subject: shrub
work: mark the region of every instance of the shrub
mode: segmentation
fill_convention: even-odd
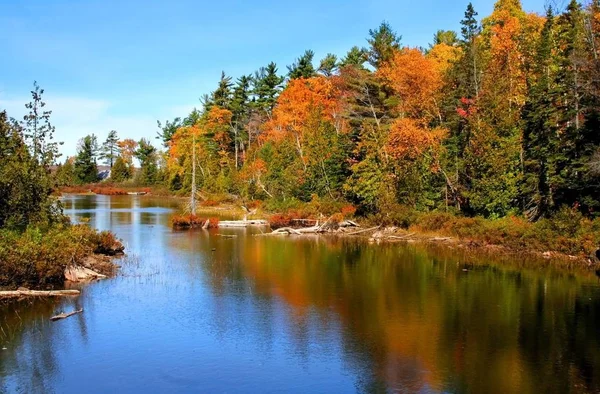
[[[60,225],[45,231],[36,227],[29,227],[26,231],[22,232],[4,230],[0,231],[0,285],[13,285],[30,284],[39,285],[58,284],[64,282],[64,270],[68,265],[80,263],[85,257],[95,253],[104,253],[113,255],[122,252],[123,246],[110,232],[99,232],[86,225]]]

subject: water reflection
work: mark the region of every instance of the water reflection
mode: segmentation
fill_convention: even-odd
[[[520,269],[479,262],[459,251],[433,250],[417,246],[367,245],[349,240],[323,237],[289,238],[263,237],[243,229],[179,232],[169,229],[169,220],[178,201],[126,196],[119,197],[87,196],[64,199],[66,211],[76,219],[89,218],[92,225],[102,229],[111,229],[124,239],[133,258],[124,262],[122,276],[86,287],[82,296],[73,300],[8,303],[0,308],[0,342],[8,349],[1,352],[0,373],[5,391],[44,392],[80,392],[82,378],[96,382],[90,391],[142,391],[329,392],[550,392],[599,392],[600,347],[598,341],[600,290],[595,273],[574,273],[545,269]],[[84,307],[84,314],[53,324],[47,320],[56,311]],[[218,233],[238,235],[234,238],[218,237]]]

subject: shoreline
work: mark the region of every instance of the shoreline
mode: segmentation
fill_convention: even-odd
[[[527,247],[516,247],[505,244],[485,242],[484,240],[465,237],[463,238],[443,232],[435,232],[421,231],[412,227],[407,229],[391,226],[379,226],[375,229],[369,226],[374,224],[364,219],[354,219],[360,226],[349,230],[341,228],[337,230],[324,232],[316,235],[334,236],[359,239],[372,244],[380,244],[385,243],[389,244],[400,243],[408,244],[412,243],[431,244],[446,248],[460,248],[480,252],[487,254],[501,255],[514,258],[523,257],[535,260],[537,265],[545,263],[568,269],[576,266],[587,270],[600,269],[600,262],[596,256],[583,253],[576,255],[570,254],[555,250],[543,250]],[[197,215],[209,215],[218,212],[230,215],[243,215],[243,211],[234,205],[219,205],[221,206],[201,207],[197,210]],[[273,234],[287,236],[302,236],[307,234],[295,234]],[[264,212],[266,218],[280,213]],[[361,233],[351,234],[356,231]],[[303,227],[294,227],[300,229]]]
[[[507,238],[506,243],[487,242],[481,239],[457,236],[443,231],[423,231],[412,226],[407,229],[391,226],[380,226],[377,230],[364,232],[360,234],[352,235],[341,231],[323,233],[325,234],[352,238],[363,239],[370,243],[423,243],[440,245],[446,247],[453,248],[457,247],[487,253],[501,254],[513,257],[526,257],[562,267],[570,267],[574,265],[586,269],[600,269],[600,261],[591,253],[587,254],[583,252],[577,255],[544,248],[544,250],[526,246],[516,247],[506,244],[516,240]],[[245,212],[240,206],[228,203],[206,206],[200,204],[197,209],[196,216],[224,215],[230,217],[243,217]],[[355,219],[360,226],[356,230],[366,230],[376,223],[364,218]],[[151,191],[143,196],[149,197],[156,196],[171,198],[177,200],[183,201],[187,198],[171,194],[164,195],[155,194]],[[261,212],[265,219],[277,215],[281,215],[281,212],[271,212],[265,210]],[[95,193],[64,193],[79,195],[98,195]],[[252,216],[259,219],[260,213]],[[491,220],[483,219],[484,221],[491,222]],[[186,228],[179,228],[180,231]]]

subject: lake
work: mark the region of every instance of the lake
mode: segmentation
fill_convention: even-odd
[[[372,245],[364,241],[330,236],[280,237],[254,236],[258,230],[238,229],[172,231],[169,219],[178,211],[178,200],[145,196],[68,196],[64,198],[65,213],[77,221],[86,220],[95,228],[112,230],[125,243],[127,256],[119,261],[122,266],[119,276],[84,286],[80,297],[71,299],[14,301],[0,304],[0,391],[30,393],[185,392],[250,393],[342,393],[365,392],[433,393],[575,393],[600,392],[600,284],[595,272],[574,272],[547,267],[539,269],[523,260],[503,261],[487,256],[474,257],[473,252],[412,244]],[[48,321],[53,314],[83,308],[84,312],[59,322]],[[230,233],[234,238],[217,236]]]

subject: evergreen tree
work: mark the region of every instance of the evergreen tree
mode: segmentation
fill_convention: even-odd
[[[226,75],[224,71],[222,71],[220,80],[219,81],[218,87],[212,94],[210,102],[212,105],[216,105],[222,108],[226,108],[228,109],[231,102],[232,95],[232,91],[231,89],[233,85],[231,81],[233,79]],[[205,110],[210,110],[210,105],[207,109]]]
[[[51,196],[53,189],[53,183],[49,176],[46,168],[38,161],[41,156],[38,150],[38,159],[33,158],[33,150],[30,151],[25,143],[24,129],[13,119],[9,120],[6,112],[2,111],[0,115],[0,228],[23,229],[32,224],[49,224],[60,219],[60,208]]]
[[[350,49],[346,55],[340,62],[339,66],[342,67],[353,66],[359,68],[363,68],[364,64],[367,60],[368,55],[367,50],[363,48],[359,48],[358,46],[355,46]]]
[[[250,114],[250,93],[251,76],[243,76],[237,80],[234,88],[232,101],[230,106],[232,114],[232,125],[234,149],[235,153],[235,165],[237,170],[239,164],[239,148],[244,149],[244,143],[247,139],[244,134],[245,126],[248,121]]]
[[[329,53],[320,61],[318,72],[328,77],[334,74],[335,71],[338,67],[338,61],[336,55]]]
[[[98,173],[96,159],[98,149],[96,136],[93,134],[86,136],[78,142],[77,154],[74,165],[75,178],[77,182],[83,184],[96,182],[98,179]]]
[[[447,30],[439,30],[434,34],[433,41],[433,45],[430,47],[441,44],[445,44],[451,46],[457,45],[459,40],[455,31]]]
[[[114,164],[111,170],[111,180],[115,182],[123,182],[131,178],[131,169],[123,159],[120,155],[116,159]]]
[[[44,92],[34,80],[34,88],[31,92],[32,97],[32,101],[24,106],[30,111],[23,119],[21,123],[25,140],[28,142],[33,158],[45,167],[48,167],[53,164],[59,156],[58,147],[61,143],[53,142],[55,127],[50,124],[50,116],[52,112],[44,109],[46,105],[42,98]]]
[[[282,84],[285,78],[277,74],[278,70],[275,63],[271,62],[265,67],[256,72],[252,80],[252,93],[254,97],[254,101],[253,106],[263,114],[270,115],[276,102],[277,97],[282,89]]]
[[[56,182],[58,186],[68,186],[73,185],[76,181],[73,162],[73,158],[69,158],[65,160],[64,164],[59,164],[56,170],[55,176]]]
[[[368,62],[375,68],[379,68],[382,64],[390,59],[394,51],[401,49],[401,36],[396,33],[387,22],[384,21],[376,30],[369,30],[369,34],[370,38],[367,40],[370,46],[368,54]]]
[[[157,163],[157,153],[156,149],[149,141],[143,138],[138,142],[138,147],[135,153],[136,158],[140,161],[140,169],[137,180],[139,184],[149,185],[154,184],[157,179],[158,168]]]
[[[579,3],[572,0],[565,11],[557,20],[558,40],[558,67],[557,86],[561,99],[559,103],[560,114],[559,125],[559,147],[555,156],[556,174],[552,181],[556,188],[555,197],[556,205],[580,205],[587,211],[594,211],[600,208],[600,203],[597,198],[598,188],[592,180],[588,178],[588,164],[600,141],[598,130],[599,123],[597,101],[588,88],[594,85],[587,70],[593,69],[593,49],[589,47],[590,41],[586,40],[586,29],[584,13]]]
[[[118,156],[119,150],[118,143],[119,141],[116,130],[111,130],[108,135],[107,138],[103,144],[101,150],[100,158],[106,160],[105,164],[112,168],[115,160]]]
[[[481,31],[480,25],[476,19],[477,13],[474,9],[472,3],[469,3],[465,12],[463,20],[461,20],[461,35],[462,33],[461,45],[464,54],[462,59],[460,72],[465,79],[466,83],[463,83],[464,97],[476,97],[479,93],[479,89],[481,84],[480,65],[477,41],[476,40]]]
[[[295,61],[292,65],[287,67],[288,69],[288,75],[290,79],[305,78],[309,78],[315,75],[315,70],[312,63],[314,56],[314,52],[311,50],[306,50],[302,56]]]
[[[164,124],[157,120],[157,125],[160,130],[157,133],[157,137],[155,138],[162,140],[163,146],[168,147],[170,141],[175,133],[183,124],[183,123],[180,117],[176,117],[173,121],[166,120]]]
[[[529,218],[536,219],[547,214],[552,208],[554,204],[553,192],[556,188],[550,184],[555,175],[554,163],[557,145],[557,135],[556,122],[557,118],[555,82],[553,51],[553,36],[554,16],[549,6],[536,55],[533,73],[528,82],[528,98],[523,110],[524,128],[522,141],[524,160],[524,179],[522,187],[522,192],[524,199],[524,209]]]

